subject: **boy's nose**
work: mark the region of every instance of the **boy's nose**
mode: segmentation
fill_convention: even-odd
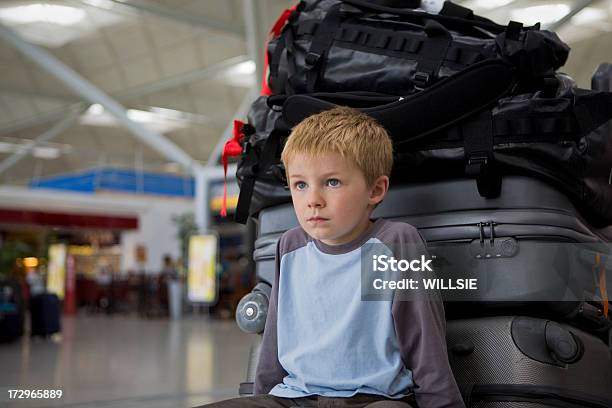
[[[308,199],[308,206],[311,208],[321,207],[324,205],[324,201],[322,196],[318,192],[314,190],[310,192]]]

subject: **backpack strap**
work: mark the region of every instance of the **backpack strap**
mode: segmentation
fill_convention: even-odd
[[[398,145],[426,138],[430,134],[438,132],[493,104],[511,90],[515,83],[515,73],[511,66],[499,60],[487,60],[478,63],[433,85],[425,90],[405,98],[398,97],[395,102],[369,108],[361,109],[375,118],[384,125],[388,132],[394,136]],[[294,95],[287,98],[283,106],[283,120],[292,126],[311,115],[343,103],[337,97],[333,102],[308,95]],[[348,101],[346,105],[355,106],[355,101]],[[473,92],[476,88],[480,92]]]
[[[275,159],[279,154],[282,136],[287,133],[276,129],[269,134],[262,151],[261,158],[253,157],[249,166],[245,166],[247,169],[240,188],[240,192],[234,219],[237,223],[246,224],[250,212],[250,205],[251,203],[256,181],[262,169],[266,169],[269,164],[274,162]],[[253,155],[256,155],[253,150]]]
[[[464,135],[464,154],[466,161],[465,172],[467,176],[475,178],[479,194],[483,197],[490,198],[498,197],[501,191],[502,178],[494,159],[493,152],[494,139],[493,136],[493,119],[491,110],[487,110],[481,114],[478,120],[470,121],[463,125],[462,128]]]
[[[412,77],[412,80],[415,85],[415,89],[422,90],[432,84],[436,79],[437,74],[449,51],[452,41],[452,37],[449,31],[443,25],[433,20],[429,20],[425,25],[424,30],[429,39],[428,47],[422,47],[422,55],[423,59],[420,60]]]
[[[324,60],[330,48],[335,37],[336,32],[340,25],[341,19],[341,10],[342,2],[334,5],[328,10],[313,39],[308,53],[306,54],[304,63],[307,70],[306,75],[306,91],[310,93],[314,92],[315,86]]]
[[[473,10],[454,3],[450,1],[445,1],[441,10],[439,14],[444,16],[457,17],[457,18],[473,20],[475,16]]]

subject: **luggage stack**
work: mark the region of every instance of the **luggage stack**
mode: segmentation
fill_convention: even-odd
[[[56,294],[42,293],[32,297],[31,302],[31,336],[40,336],[45,338],[61,331],[61,311],[60,302]]]
[[[593,78],[593,90],[578,89],[569,77],[558,72],[570,50],[554,33],[513,22],[503,27],[473,14],[470,10],[446,2],[438,14],[389,6],[389,2],[354,0],[303,1],[285,13],[273,29],[268,47],[268,79],[261,97],[253,103],[247,123],[240,126],[225,152],[240,151],[237,176],[241,185],[236,221],[255,220],[258,231],[254,254],[260,283],[241,302],[236,316],[240,326],[247,332],[262,333],[274,271],[275,244],[284,231],[297,225],[279,156],[290,128],[305,117],[337,105],[348,105],[369,113],[387,128],[394,143],[395,162],[388,194],[372,216],[413,224],[427,241],[429,251],[450,264],[458,265],[482,282],[484,287],[468,299],[445,298],[449,358],[468,407],[612,407],[612,346],[606,287],[612,287],[609,276],[612,215],[612,187],[608,184],[612,156],[612,96],[610,85],[612,71],[607,63],[600,66]],[[252,381],[258,352],[255,346],[247,381]],[[241,385],[241,393],[249,393],[248,382]]]

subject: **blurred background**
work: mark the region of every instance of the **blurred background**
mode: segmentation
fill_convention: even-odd
[[[188,407],[238,395],[238,385],[244,378],[251,339],[238,329],[233,319],[238,300],[255,285],[251,246],[256,226],[233,223],[232,216],[238,196],[234,162],[227,171],[227,218],[220,217],[224,193],[224,173],[220,155],[224,144],[232,135],[234,117],[243,119],[260,86],[266,34],[280,13],[295,3],[284,0],[107,0],[17,1],[1,0],[0,5],[0,341],[0,407]],[[555,30],[571,47],[570,58],[562,71],[573,77],[580,87],[589,88],[593,71],[601,62],[612,62],[612,0],[535,1],[531,0],[470,0],[457,2],[501,24],[514,20]],[[63,390],[60,399],[9,400],[11,389]],[[37,314],[56,313],[61,316],[61,325],[37,330]]]

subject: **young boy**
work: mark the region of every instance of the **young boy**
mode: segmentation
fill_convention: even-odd
[[[424,244],[419,234],[410,224],[370,219],[372,211],[383,199],[388,189],[393,158],[391,141],[384,128],[372,118],[353,109],[340,107],[307,118],[293,129],[282,154],[294,207],[300,226],[285,232],[277,245],[276,270],[255,382],[255,396],[224,401],[213,405],[219,407],[287,407],[302,406],[396,408],[458,408],[464,405],[449,365],[445,340],[445,320],[443,307],[437,296],[430,300],[401,301],[397,295],[392,301],[364,301],[361,297],[361,249],[365,243],[395,243],[405,245]]]

